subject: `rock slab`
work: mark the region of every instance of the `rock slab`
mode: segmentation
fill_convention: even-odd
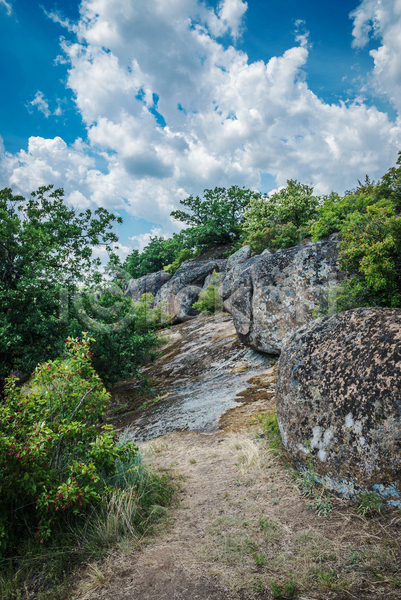
[[[192,307],[193,303],[197,301],[200,293],[207,277],[215,271],[217,273],[224,272],[227,262],[224,258],[215,260],[201,261],[191,260],[184,262],[168,282],[160,288],[155,299],[155,306],[163,306],[163,312],[169,316],[173,324],[176,323],[185,322],[190,319],[196,317],[198,311]]]
[[[293,334],[284,348],[279,359],[276,394],[277,414],[284,445],[300,464],[306,464],[313,458],[313,466],[323,485],[347,497],[355,498],[361,492],[373,490],[391,505],[401,505],[401,309],[360,308],[317,320]]]
[[[150,293],[155,296],[162,286],[166,284],[170,279],[171,276],[167,273],[163,271],[152,273],[137,279],[132,279],[128,281],[123,290],[125,296],[130,297],[134,302],[138,302],[143,294]]]
[[[265,254],[251,258],[242,265],[243,269],[234,281],[230,299],[232,315],[239,339],[245,344],[257,350],[278,355],[285,340],[293,331],[309,322],[313,319],[313,312],[326,298],[328,288],[343,278],[338,268],[338,236],[334,235],[326,241],[314,242],[275,252],[274,254]]]

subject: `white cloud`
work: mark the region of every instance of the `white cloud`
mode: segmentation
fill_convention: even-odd
[[[296,22],[297,44],[279,56],[250,63],[246,54],[233,46],[223,47],[218,36],[228,32],[235,38],[239,35],[246,4],[239,0],[226,0],[214,11],[198,0],[82,0],[79,23],[72,26],[77,34],[75,42],[61,42],[66,58],[69,62],[68,86],[73,90],[77,108],[88,130],[88,144],[78,140],[70,147],[61,139],[30,138],[28,150],[15,155],[3,154],[3,167],[11,184],[26,193],[46,182],[64,187],[70,200],[83,207],[100,205],[113,210],[123,209],[132,215],[159,224],[158,235],[169,234],[179,226],[168,216],[188,194],[201,194],[204,188],[236,184],[257,188],[263,174],[274,175],[277,187],[283,186],[290,177],[314,185],[317,193],[350,188],[367,173],[376,179],[394,163],[401,141],[401,120],[394,122],[384,113],[360,100],[347,104],[326,104],[308,88],[304,68],[307,63],[309,44],[304,22]],[[101,156],[107,166],[106,173],[96,167],[95,155]],[[147,234],[131,240],[141,248],[149,240]],[[363,40],[363,20],[360,21],[354,38]]]
[[[58,105],[54,112],[50,111],[49,103],[42,91],[37,91],[34,100],[30,101],[27,109],[31,112],[29,106],[34,106],[47,118],[52,115],[56,116],[60,116],[63,112],[60,105],[60,101],[61,100],[57,99],[57,103]]]
[[[353,45],[358,48],[364,48],[370,39],[380,39],[381,44],[377,49],[373,49],[369,53],[375,61],[370,84],[380,93],[385,95],[400,113],[401,109],[401,0],[364,0],[350,15],[354,22],[353,34],[354,38]]]
[[[51,111],[50,111],[48,102],[41,91],[38,91],[35,96],[34,100],[30,102],[30,105],[35,106],[37,107],[40,112],[42,112],[45,116],[47,118],[51,115]]]
[[[5,0],[0,0],[0,5],[5,7],[4,8],[6,9],[7,15],[11,15],[12,10],[12,6]]]
[[[135,235],[128,239],[133,243],[133,247],[141,252],[144,248],[150,242],[150,238],[155,236],[159,237],[163,235],[162,229],[153,227],[150,233]]]

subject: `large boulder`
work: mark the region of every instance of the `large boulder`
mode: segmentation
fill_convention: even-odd
[[[222,299],[224,308],[227,312],[231,313],[232,309],[231,302],[231,298],[233,286],[235,280],[241,272],[241,271],[250,266],[249,260],[251,256],[251,250],[250,246],[243,246],[236,252],[229,257],[227,261],[225,277],[221,282],[218,292]]]
[[[347,497],[355,498],[361,492],[374,490],[391,505],[401,505],[401,309],[360,308],[320,319],[300,329],[292,335],[283,349],[279,360],[276,390],[277,414],[284,445],[300,464],[312,465],[323,485]]]
[[[161,306],[164,313],[170,317],[172,323],[184,322],[197,316],[198,312],[192,308],[192,304],[197,300],[207,277],[215,271],[217,273],[224,272],[226,266],[227,260],[223,259],[203,261],[191,260],[184,262],[172,277],[158,292],[155,299],[155,306]],[[186,287],[190,289],[185,292]]]
[[[286,337],[296,329],[313,320],[313,312],[327,297],[328,288],[343,278],[338,269],[338,236],[334,235],[326,241],[314,242],[271,253],[267,253],[250,259],[244,263],[244,268],[234,281],[230,298],[232,314],[239,339],[245,344],[257,350],[275,354],[279,354]]]
[[[143,294],[150,293],[155,296],[162,286],[166,284],[170,280],[171,276],[167,273],[163,271],[149,274],[137,279],[130,279],[125,285],[123,289],[124,295],[130,297],[134,302],[138,302]]]

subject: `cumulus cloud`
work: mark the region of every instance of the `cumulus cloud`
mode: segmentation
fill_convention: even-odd
[[[314,186],[317,193],[350,188],[367,173],[377,178],[394,162],[401,143],[401,120],[391,121],[386,114],[360,100],[349,103],[326,104],[308,87],[305,74],[309,50],[308,33],[304,22],[295,23],[296,44],[268,61],[249,62],[247,55],[233,45],[222,45],[218,37],[229,32],[234,42],[240,33],[247,4],[239,0],[223,0],[214,11],[199,0],[150,0],[143,2],[128,0],[83,0],[77,24],[65,23],[66,28],[76,34],[72,41],[62,40],[64,55],[69,64],[67,85],[73,91],[77,108],[87,128],[87,143],[78,140],[70,147],[59,137],[52,140],[36,137],[30,138],[28,150],[15,155],[3,154],[3,164],[10,182],[25,192],[50,182],[63,187],[72,202],[83,207],[100,205],[113,210],[123,209],[130,214],[160,225],[159,234],[166,235],[179,227],[168,216],[188,194],[202,194],[204,188],[236,184],[257,189],[263,174],[273,175],[277,187],[285,185],[287,179],[294,178]],[[363,42],[364,29],[362,16],[354,35]],[[96,166],[95,155],[101,156],[107,168],[101,170]],[[143,248],[145,237],[134,236],[133,242]],[[385,26],[375,26],[379,36],[387,36]]]
[[[374,61],[374,67],[370,83],[379,93],[384,94],[400,114],[401,108],[401,0],[364,0],[350,15],[354,22],[353,33],[354,38],[353,43],[354,47],[361,48],[367,45],[370,39],[380,39],[379,47],[368,52]]]

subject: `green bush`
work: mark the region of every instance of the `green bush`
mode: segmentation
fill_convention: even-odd
[[[99,503],[103,494],[112,488],[105,487],[103,476],[112,476],[116,470],[116,461],[128,456],[134,456],[137,451],[136,445],[128,442],[118,447],[116,436],[109,425],[98,426],[98,422],[111,399],[91,364],[90,342],[95,341],[85,333],[82,340],[68,338],[65,342],[71,357],[63,361],[57,360],[39,365],[33,374],[28,386],[18,388],[15,378],[11,377],[6,380],[4,401],[0,406],[0,423],[2,434],[0,441],[0,496],[2,508],[0,515],[1,554],[12,551],[22,538],[34,536],[42,544],[51,537],[53,529],[63,523],[71,524],[80,519],[89,506]]]
[[[167,265],[171,264],[185,248],[188,243],[183,232],[179,234],[175,234],[170,238],[166,239],[162,237],[155,236],[150,238],[149,244],[145,247],[141,253],[137,250],[133,250],[126,259],[123,265],[124,269],[129,272],[134,279],[139,278],[149,273],[160,271]]]
[[[121,379],[133,377],[141,378],[137,366],[147,359],[155,356],[154,352],[159,342],[156,332],[162,322],[166,323],[167,316],[163,314],[161,307],[151,308],[154,300],[152,294],[144,294],[139,302],[135,303],[129,298],[107,291],[97,300],[92,292],[82,295],[81,303],[76,305],[81,322],[72,319],[68,328],[69,334],[74,337],[79,336],[82,330],[82,325],[96,334],[96,340],[92,343],[93,365],[107,386],[111,385]]]
[[[200,312],[206,312],[213,313],[218,312],[223,310],[223,306],[221,298],[218,292],[219,283],[218,284],[216,271],[213,271],[213,278],[211,283],[209,283],[208,287],[201,292],[199,296],[199,300],[192,305]]]
[[[163,270],[172,276],[184,262],[193,258],[194,258],[195,254],[193,251],[187,249],[180,252],[172,263],[163,267]]]
[[[260,253],[266,248],[280,249],[290,247],[298,244],[309,235],[311,226],[316,216],[319,203],[319,198],[313,195],[313,188],[293,180],[288,180],[286,187],[269,197],[263,196],[251,199],[246,209],[243,229],[248,235],[244,243],[250,245],[253,252]]]

